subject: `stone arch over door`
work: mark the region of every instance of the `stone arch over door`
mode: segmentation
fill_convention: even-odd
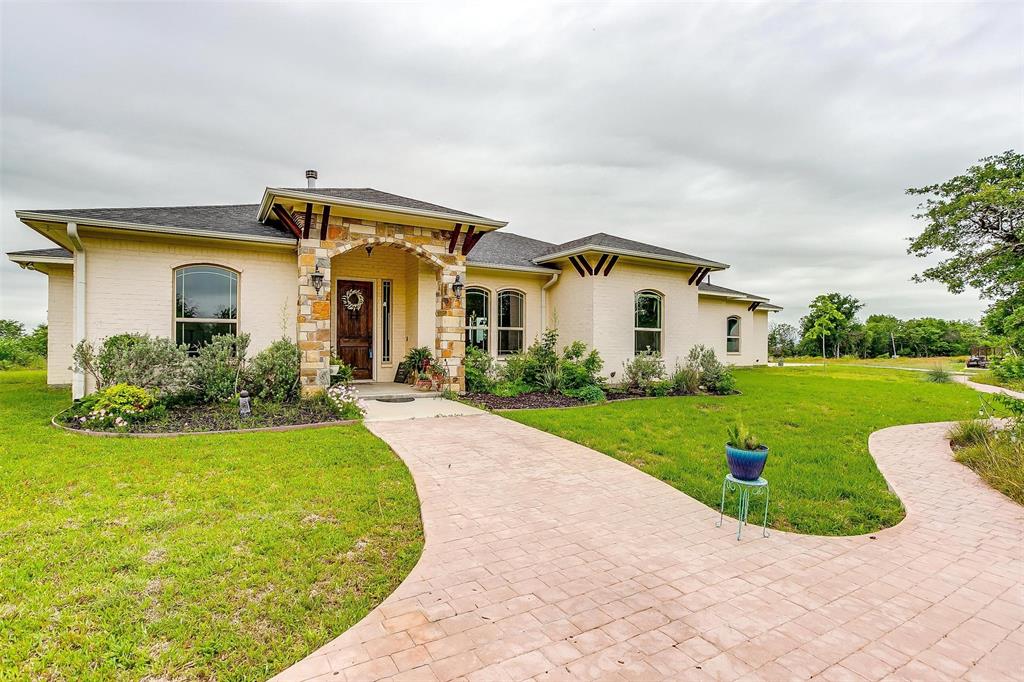
[[[433,348],[434,355],[446,369],[448,380],[446,389],[460,391],[464,388],[464,310],[462,301],[454,296],[452,284],[465,273],[464,257],[457,251],[453,254],[447,253],[447,240],[439,232],[420,228],[386,225],[373,227],[378,234],[347,234],[347,229],[337,230],[339,238],[326,240],[300,240],[298,250],[298,302],[296,335],[301,353],[300,371],[303,394],[315,393],[326,389],[330,384],[331,324],[331,289],[332,283],[331,258],[361,248],[385,246],[401,249],[430,264],[436,272],[434,343]],[[312,285],[312,274],[318,270],[323,276],[323,285],[318,293]],[[409,235],[410,239],[393,234],[400,229]],[[370,226],[359,222],[355,227],[365,231]],[[420,297],[430,294],[420,291]]]

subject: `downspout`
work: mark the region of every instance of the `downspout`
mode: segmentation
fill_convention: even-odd
[[[541,306],[542,330],[547,330],[548,328],[547,307],[548,289],[556,283],[562,271],[557,271],[551,274],[551,279],[542,287]]]
[[[74,307],[73,324],[73,342],[75,347],[85,339],[86,319],[86,298],[85,294],[86,276],[85,249],[79,235],[76,223],[71,222],[67,224],[67,234],[73,248],[73,303]],[[85,374],[83,369],[76,367],[73,371],[72,394],[73,400],[79,400],[85,396]]]

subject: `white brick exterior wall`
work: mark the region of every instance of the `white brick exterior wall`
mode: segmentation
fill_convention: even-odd
[[[73,337],[72,325],[73,319],[73,270],[71,266],[51,265],[45,266],[48,277],[48,307],[47,314],[48,332],[47,355],[47,383],[57,385],[70,384],[72,380],[72,372],[70,368],[72,363]]]
[[[203,263],[226,267],[239,272],[238,297],[238,331],[251,334],[250,352],[258,352],[280,337],[295,339],[296,260],[295,251],[248,249],[239,245],[209,246],[182,241],[112,239],[91,237],[84,239],[86,262],[86,338],[95,341],[117,333],[134,332],[174,338],[174,269],[184,265]]]
[[[743,366],[768,363],[768,311],[748,311],[749,302],[738,301],[729,301],[719,297],[700,296],[700,318],[698,326],[700,342],[714,349],[719,358],[727,363]],[[726,354],[726,320],[731,316],[740,317],[740,352],[736,354]]]
[[[497,358],[497,300],[498,292],[505,289],[517,290],[524,294],[524,333],[523,338],[524,348],[530,345],[540,334],[543,330],[541,318],[541,298],[542,286],[549,280],[551,276],[494,269],[467,267],[466,287],[481,287],[489,292],[489,314],[490,326],[489,351]]]

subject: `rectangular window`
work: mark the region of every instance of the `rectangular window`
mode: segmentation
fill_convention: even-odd
[[[497,351],[499,356],[521,352],[523,348],[524,324],[524,295],[517,291],[503,291],[498,294],[497,327],[498,345]]]
[[[382,280],[382,339],[381,360],[385,363],[391,362],[392,348],[392,284],[390,280]]]

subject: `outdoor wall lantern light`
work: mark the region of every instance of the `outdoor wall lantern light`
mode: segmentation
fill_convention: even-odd
[[[464,288],[464,284],[461,278],[461,274],[457,274],[454,282],[452,285],[452,289],[456,299],[461,301]]]
[[[317,262],[314,273],[311,274],[311,283],[315,290],[318,297],[323,286],[324,278],[324,274],[320,271],[319,264]]]

